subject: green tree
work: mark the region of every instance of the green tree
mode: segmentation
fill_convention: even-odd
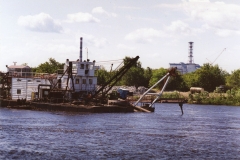
[[[226,82],[227,86],[234,88],[240,88],[240,69],[236,70],[235,70],[227,77]]]
[[[143,86],[146,80],[145,81],[144,72],[144,68],[142,68],[141,63],[142,62],[136,61],[138,62],[134,64],[126,73],[122,78],[121,83],[123,85],[131,86],[135,86],[137,89],[139,86]],[[124,65],[126,65],[129,61],[132,58],[128,57],[125,57],[123,61],[124,61]]]
[[[129,69],[127,73],[123,76],[122,80],[122,84],[129,86],[135,86],[137,88],[140,86],[144,85],[144,70],[143,68],[133,67]]]
[[[41,73],[56,73],[58,69],[63,69],[64,63],[60,63],[58,62],[53,58],[49,58],[49,61],[48,62],[42,63],[36,68],[36,72]]]
[[[173,90],[184,91],[188,90],[184,81],[183,77],[179,74],[176,75],[178,76],[174,76],[170,78],[169,82],[166,87],[166,90]],[[158,81],[168,73],[168,70],[163,68],[158,68],[160,69],[156,69],[152,71],[152,77],[150,81],[150,86],[154,85],[157,81]],[[159,83],[157,87],[160,89],[161,89],[166,81],[167,78],[164,79],[166,80],[164,80],[160,83]]]
[[[21,64],[24,66],[25,66],[29,65],[26,63]]]
[[[154,85],[156,82],[160,80],[163,76],[167,74],[167,70],[163,68],[158,68],[160,69],[156,69],[152,70],[152,76],[150,80],[150,86]],[[164,82],[163,81],[156,87],[161,88]]]
[[[197,87],[198,86],[198,82],[197,77],[195,74],[195,72],[190,72],[192,73],[187,73],[183,75],[182,76],[183,80],[185,84],[186,90],[188,90],[192,87],[194,86]]]
[[[37,72],[37,67],[32,67],[31,70],[33,72]]]
[[[144,69],[144,75],[143,86],[145,87],[149,87],[150,85],[150,81],[152,77],[152,69],[150,67],[146,67],[148,68]]]
[[[215,90],[217,86],[226,84],[225,83],[225,79],[226,79],[227,72],[220,69],[218,65],[216,65],[212,66],[212,65],[208,63],[206,64],[205,64],[199,69],[195,71],[194,76],[196,76],[197,80],[196,84],[200,87],[204,88],[205,91],[211,92]]]
[[[97,79],[97,84],[100,85],[101,85],[105,84],[110,77],[110,73],[104,68],[102,66],[102,68],[96,71],[95,74],[96,75],[98,80]]]
[[[182,75],[179,74],[176,76],[171,77],[171,78],[168,85],[167,85],[166,89],[169,90],[173,90],[184,91],[188,91],[188,88],[186,84]]]

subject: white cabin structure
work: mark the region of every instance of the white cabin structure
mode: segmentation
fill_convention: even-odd
[[[86,92],[90,92],[92,93],[96,91],[97,83],[97,78],[95,75],[95,71],[96,67],[95,65],[95,61],[91,62],[89,60],[81,62],[79,61],[70,61],[67,59],[65,64],[64,67],[64,72],[68,69],[70,62],[72,65],[72,76],[71,78],[68,71],[63,77],[61,74],[59,74],[57,79],[59,80],[60,79],[61,80],[58,86],[59,89],[68,89],[76,91],[74,92],[79,92],[83,91]],[[68,84],[67,82],[68,80]]]
[[[7,72],[9,72],[9,76],[11,76],[11,89],[10,91],[11,95],[11,99],[15,100],[20,99],[21,99],[31,100],[34,92],[35,93],[38,92],[38,88],[39,84],[43,85],[50,85],[50,83],[46,76],[47,74],[39,73],[35,73],[31,72],[31,68],[28,66],[20,65],[16,65],[16,61],[14,64],[15,65],[7,66]],[[41,89],[46,88],[50,88],[48,87],[41,87]]]

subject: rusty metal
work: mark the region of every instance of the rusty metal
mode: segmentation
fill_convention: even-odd
[[[71,79],[72,83],[72,89],[73,93],[75,90],[73,78],[72,71],[72,62],[69,62],[68,72],[67,85],[65,91],[65,93],[68,89],[69,79]],[[71,88],[70,89],[71,91]]]
[[[3,98],[11,99],[11,92],[10,94],[11,86],[11,76],[9,76],[9,72],[5,73],[0,73],[0,79],[1,89],[0,96]]]

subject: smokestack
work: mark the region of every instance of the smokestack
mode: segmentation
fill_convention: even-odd
[[[193,62],[193,54],[192,56],[193,52],[192,54],[193,47],[193,43],[195,42],[189,42],[189,57],[188,55],[189,59],[189,63],[192,64]]]
[[[80,37],[80,62],[82,62],[82,37]]]

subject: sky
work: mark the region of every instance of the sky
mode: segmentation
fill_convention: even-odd
[[[216,65],[230,73],[235,70],[240,69],[240,65],[239,61],[240,57],[240,0],[167,0],[129,0],[125,1],[119,0],[23,0],[0,0],[0,71],[6,71],[6,65],[10,66],[15,62],[19,65],[26,63],[31,67],[36,67],[40,64],[46,62],[49,58],[53,58],[59,62],[64,63],[68,58],[71,62],[79,59],[80,37],[83,37],[83,60],[88,59],[96,61],[98,65],[103,65],[106,69],[110,69],[112,62],[115,67],[125,56],[132,57],[140,56],[139,60],[144,68],[149,67],[153,69],[157,69],[162,67],[169,68],[169,63],[188,62],[189,46],[188,42],[194,42],[193,49],[193,55],[194,63],[201,65],[205,63],[210,63]]]

